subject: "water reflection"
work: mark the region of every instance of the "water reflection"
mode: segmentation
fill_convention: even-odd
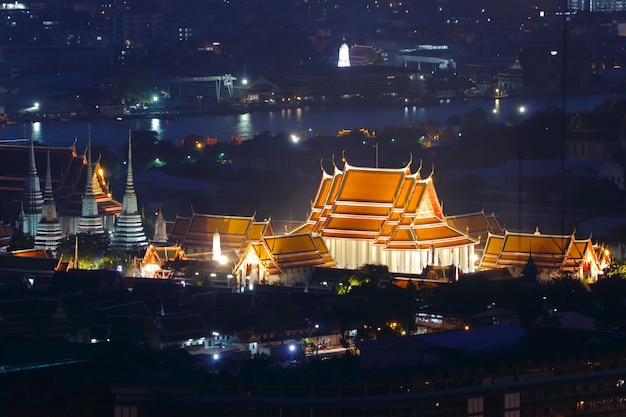
[[[228,142],[233,134],[250,140],[257,132],[301,132],[311,129],[315,132],[323,131],[332,135],[342,129],[383,127],[404,124],[411,125],[431,119],[444,125],[448,117],[455,115],[462,117],[469,111],[478,108],[494,115],[488,119],[495,122],[505,122],[510,115],[529,118],[533,112],[549,107],[566,108],[567,112],[582,110],[591,110],[608,98],[611,94],[573,97],[565,101],[560,97],[512,97],[502,100],[475,99],[455,100],[427,107],[365,108],[318,109],[308,108],[285,109],[280,111],[224,115],[181,116],[171,119],[140,119],[61,123],[51,122],[4,125],[1,131],[4,139],[32,138],[43,143],[48,141],[54,146],[70,146],[76,137],[80,146],[86,142],[88,129],[90,124],[93,144],[117,147],[123,146],[127,139],[129,130],[154,130],[160,139],[179,140],[193,133],[205,137],[217,137],[220,142]],[[522,116],[518,113],[520,106],[524,106],[526,110]]]
[[[154,131],[156,132],[158,137],[160,138],[162,133],[161,124],[161,119],[155,118],[153,118],[149,121],[151,121],[151,126],[150,130]]]

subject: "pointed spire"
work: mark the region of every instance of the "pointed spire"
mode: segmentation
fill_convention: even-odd
[[[122,203],[122,211],[116,222],[115,229],[111,245],[126,250],[133,250],[147,246],[148,242],[143,228],[142,217],[138,211],[137,197],[135,192],[132,165],[132,137],[131,132],[129,129],[128,144],[127,179],[125,192]]]
[[[133,194],[135,193],[134,184],[133,170],[132,165],[132,145],[131,132],[129,129],[128,146],[128,154],[127,175],[126,188],[125,192]]]
[[[56,207],[54,199],[53,191],[52,186],[51,165],[50,154],[50,149],[48,149],[47,154],[47,163],[45,184],[44,197],[44,206],[46,206],[46,209],[44,209],[43,216],[48,220],[52,220],[57,218]]]
[[[159,209],[155,223],[155,228],[153,240],[154,242],[158,242],[165,243],[167,240],[167,232],[165,219],[163,218],[161,206]]]
[[[53,193],[52,184],[50,153],[50,149],[47,150],[47,162],[45,186],[44,199],[42,210],[42,217],[38,226],[37,233],[35,239],[35,247],[41,247],[50,250],[55,251],[58,244],[62,239],[62,232],[60,223],[57,216],[56,206]]]
[[[98,210],[98,206],[94,191],[93,184],[94,178],[91,155],[91,147],[90,124],[89,126],[89,130],[87,152],[87,159],[86,182],[85,193],[82,202],[82,206],[81,217],[79,221],[78,230],[79,233],[85,233],[104,234],[102,219],[99,215]]]
[[[41,191],[41,186],[39,177],[37,171],[35,159],[34,142],[31,137],[30,143],[29,158],[27,175],[25,179],[24,189],[22,203],[24,213],[23,228],[24,233],[34,237],[36,235],[38,224],[41,218],[43,202],[43,195]]]

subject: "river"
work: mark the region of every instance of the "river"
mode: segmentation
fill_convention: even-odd
[[[264,112],[224,115],[179,116],[169,119],[163,118],[81,121],[51,121],[0,125],[0,141],[7,142],[32,138],[38,142],[52,146],[70,146],[76,137],[79,143],[85,143],[91,130],[92,143],[117,148],[127,141],[129,130],[154,130],[160,139],[179,140],[193,133],[205,137],[217,137],[219,141],[228,141],[232,135],[242,136],[244,140],[252,138],[256,133],[265,131],[294,133],[307,132],[314,134],[320,131],[335,135],[340,129],[367,128],[371,129],[404,124],[413,124],[431,119],[439,121],[442,126],[448,117],[454,115],[463,116],[466,112],[478,108],[484,109],[489,122],[506,122],[512,112],[523,112],[520,117],[527,117],[540,110],[551,107],[563,108],[569,113],[581,110],[592,110],[612,95],[607,92],[589,95],[569,96],[564,100],[562,96],[516,96],[503,99],[492,99],[480,98],[441,100],[440,103],[423,107],[418,106],[382,108],[362,107],[354,108],[348,107],[327,109],[309,108],[295,108]]]

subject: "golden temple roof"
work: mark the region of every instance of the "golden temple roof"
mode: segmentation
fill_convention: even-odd
[[[572,272],[578,268],[584,261],[598,263],[591,239],[579,240],[575,239],[574,235],[554,235],[537,233],[518,233],[505,231],[504,235],[489,234],[480,264],[480,268],[524,267],[528,262],[530,255],[538,268]]]
[[[187,248],[191,246],[195,247],[212,248],[214,234],[219,233],[221,251],[233,250],[238,253],[244,249],[245,243],[249,240],[258,240],[265,235],[270,236],[274,234],[269,220],[256,222],[254,216],[246,217],[242,216],[212,215],[193,212],[191,217],[177,217],[168,238],[168,245],[174,245],[179,244]]]
[[[452,216],[447,216],[446,220],[449,225],[460,231],[467,231],[472,238],[485,240],[489,233],[496,234],[502,234],[503,230],[495,216],[496,214],[486,215],[484,211]]]
[[[335,267],[336,265],[329,253],[327,248],[323,241],[320,237],[314,237],[308,233],[296,234],[263,237],[259,242],[251,242],[250,246],[266,270],[271,274],[277,274],[285,270],[295,268],[330,267]]]
[[[419,169],[412,174],[409,164],[400,168],[372,168],[352,166],[344,160],[343,171],[335,166],[333,176],[323,171],[317,194],[306,222],[312,233],[328,238],[371,240],[387,249],[417,249],[435,247],[452,247],[476,244],[476,240],[446,222],[433,182],[432,176],[421,178]],[[296,231],[308,230],[303,226]]]

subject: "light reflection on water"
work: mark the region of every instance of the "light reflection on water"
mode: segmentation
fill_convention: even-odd
[[[548,107],[562,108],[565,102],[566,111],[591,110],[613,95],[608,93],[569,98],[565,101],[559,96],[527,97],[513,97],[501,100],[480,99],[454,100],[427,107],[413,106],[389,108],[349,108],[327,109],[294,108],[274,111],[227,115],[183,116],[166,119],[127,119],[123,120],[25,123],[10,125],[0,125],[0,140],[28,139],[32,137],[36,141],[54,146],[70,146],[76,137],[80,148],[86,142],[90,125],[92,143],[117,148],[126,142],[129,130],[154,130],[160,139],[180,140],[191,134],[207,137],[216,137],[221,141],[228,141],[233,134],[248,139],[263,131],[290,133],[294,132],[309,131],[315,134],[321,130],[331,135],[342,129],[366,128],[376,129],[403,124],[410,125],[432,119],[444,125],[448,117],[454,115],[462,116],[471,109],[482,108],[489,122],[505,122],[510,114],[517,111],[523,105],[526,109],[525,116]]]

